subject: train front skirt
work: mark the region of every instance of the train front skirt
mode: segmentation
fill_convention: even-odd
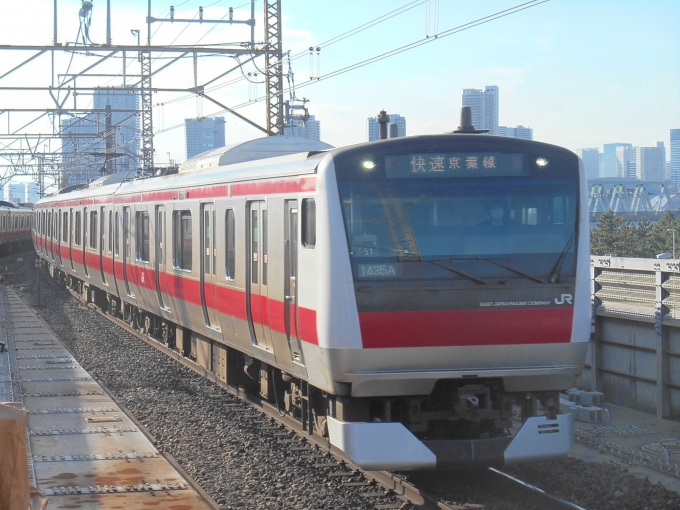
[[[540,416],[528,418],[514,436],[498,438],[467,440],[419,440],[402,423],[360,422],[346,422],[333,418],[328,418],[328,431],[331,444],[344,452],[362,469],[376,471],[402,471],[436,469],[458,469],[476,467],[499,467],[503,465],[564,456],[571,450],[574,441],[573,418],[572,414],[560,414],[553,420]]]

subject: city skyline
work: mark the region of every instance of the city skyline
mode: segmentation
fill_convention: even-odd
[[[584,0],[553,0],[445,37],[432,37],[517,4],[506,0],[491,0],[481,3],[439,3],[438,15],[419,2],[385,21],[330,45],[323,42],[405,5],[383,0],[368,3],[349,0],[331,16],[325,3],[283,1],[283,49],[303,56],[293,61],[297,95],[309,99],[309,112],[324,120],[323,140],[337,147],[365,141],[365,119],[377,115],[380,110],[395,111],[409,119],[409,135],[439,133],[453,130],[459,123],[460,91],[495,83],[501,90],[500,126],[531,126],[537,140],[560,145],[573,151],[619,141],[652,148],[660,140],[670,147],[669,130],[680,128],[680,43],[677,33],[680,3],[673,0],[588,2]],[[226,115],[226,136],[231,144],[259,137],[263,134],[205,100],[190,98],[173,103],[175,96],[153,98],[156,160],[183,159],[183,118]],[[27,0],[19,4],[7,4],[0,8],[0,44],[51,44],[53,0]],[[154,26],[153,44],[214,44],[247,39],[247,27],[168,24]],[[146,5],[132,0],[113,0],[112,37],[114,44],[136,44],[129,29],[145,28]],[[59,44],[73,40],[77,32],[79,0],[59,0]],[[412,42],[427,38],[427,44],[328,79],[324,75]],[[222,102],[227,105],[247,103],[250,97],[262,97],[264,85],[245,84],[226,88]],[[105,33],[105,9],[95,4],[90,32],[94,41],[101,42]],[[265,119],[264,103],[258,99],[238,111],[262,125]],[[202,2],[191,0],[176,8],[176,17],[193,18]],[[227,14],[227,7],[216,5],[204,9],[206,19],[220,19]],[[322,79],[309,79],[318,73],[316,55],[312,64],[306,49],[321,44],[319,59]],[[153,1],[152,16],[166,17],[169,4]],[[25,9],[51,14],[31,19],[31,30],[26,30]],[[248,5],[234,8],[234,18],[243,19],[249,16]],[[194,76],[189,63],[178,75],[178,80]],[[257,4],[257,34],[262,28],[261,4]],[[119,62],[112,58],[110,64],[109,72],[120,72]],[[634,71],[621,80],[621,64]],[[138,71],[138,62],[128,62],[130,72]]]

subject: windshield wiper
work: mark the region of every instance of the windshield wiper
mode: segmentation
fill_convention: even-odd
[[[459,270],[454,269],[437,262],[442,262],[437,260],[427,260],[427,262],[462,276],[481,284],[487,284],[487,282],[481,279]]]
[[[462,260],[477,260],[486,261],[493,264],[531,280],[540,283],[544,283],[544,281],[539,278],[519,270],[515,268],[497,261],[493,258],[489,257],[466,257],[463,259],[454,259],[452,255],[447,261]]]
[[[549,279],[549,283],[557,283],[559,282],[561,270],[565,259],[568,252],[571,246],[575,239],[575,230],[571,235],[555,264],[551,271],[551,276]]]

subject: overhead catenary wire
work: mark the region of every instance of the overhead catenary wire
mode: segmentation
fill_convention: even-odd
[[[437,37],[426,37],[380,54],[333,71],[314,79],[296,86],[296,89],[303,88],[340,75],[402,53],[426,44],[435,42],[447,37],[528,9],[548,2],[551,0],[531,0],[511,7],[457,26],[439,33]],[[267,96],[261,96],[259,97],[230,107],[229,110],[237,110],[250,105],[263,101]],[[184,126],[184,124],[178,124],[156,132],[158,134],[170,131]],[[226,108],[205,117],[211,117],[219,115],[227,111]]]

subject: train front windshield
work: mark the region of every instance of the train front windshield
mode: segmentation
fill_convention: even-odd
[[[569,169],[564,161],[552,161],[529,154],[488,152],[468,153],[440,151],[436,152],[373,156],[367,155],[338,165],[338,184],[353,271],[356,280],[433,280],[448,279],[466,282],[477,279],[485,283],[490,279],[533,279],[547,282],[557,274],[560,279],[575,276],[575,257],[577,241],[577,223],[578,167]],[[466,159],[476,157],[478,169],[465,169]],[[484,157],[493,168],[483,168]]]

